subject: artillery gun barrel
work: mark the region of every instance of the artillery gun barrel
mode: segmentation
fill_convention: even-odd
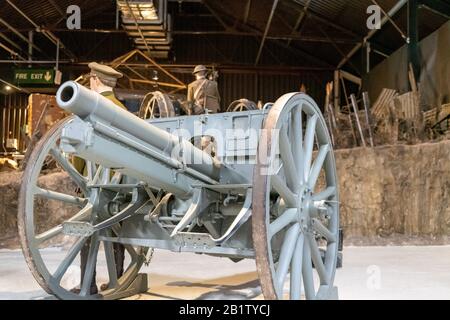
[[[219,179],[221,163],[208,154],[197,148],[188,141],[159,128],[121,108],[108,99],[97,93],[73,81],[68,81],[59,88],[56,95],[57,103],[61,108],[74,114],[84,120],[88,119],[91,121],[99,120],[104,124],[108,125],[121,130],[143,141],[156,148],[168,156],[174,157],[173,153],[183,153],[183,159],[187,159],[194,160],[186,163],[188,167],[212,179],[217,180]]]
[[[69,81],[63,84],[59,89],[56,96],[57,104],[63,109],[78,116],[65,124],[61,132],[60,147],[63,151],[93,162],[144,182],[150,186],[170,192],[183,199],[191,198],[196,185],[229,183],[234,184],[248,183],[248,178],[237,172],[234,168],[230,167],[196,147],[186,138],[168,132],[130,113],[103,96],[82,86],[78,83]]]

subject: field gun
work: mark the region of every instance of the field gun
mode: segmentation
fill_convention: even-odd
[[[337,299],[337,289],[333,284],[340,249],[338,184],[332,144],[322,114],[313,99],[302,93],[286,93],[268,108],[247,111],[153,119],[142,119],[120,108],[104,97],[74,82],[66,82],[57,91],[57,100],[59,107],[74,114],[54,127],[42,138],[34,150],[24,174],[19,203],[19,229],[24,255],[35,278],[46,291],[63,299],[119,299],[147,289],[146,276],[138,273],[155,248],[181,252],[192,252],[230,258],[234,261],[255,259],[263,296],[267,299]],[[59,170],[65,172],[77,191],[67,193],[43,187],[38,180],[45,172],[49,159],[57,163]],[[63,280],[87,241],[90,245],[88,261],[79,293],[73,293]],[[62,216],[59,222],[45,228],[46,213],[39,211],[39,201],[55,201],[74,208],[70,217]],[[71,247],[56,269],[51,267],[42,250],[61,238],[71,243]],[[123,243],[128,257],[124,274],[117,278],[113,243]],[[90,294],[89,287],[95,270],[104,272],[108,285],[97,294]],[[99,255],[99,243],[103,244],[106,268],[101,269]],[[77,170],[72,163],[74,157],[84,160],[85,170]]]

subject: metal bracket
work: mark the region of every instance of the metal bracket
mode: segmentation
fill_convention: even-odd
[[[237,216],[233,222],[224,234],[224,235],[219,238],[212,238],[212,241],[217,244],[221,244],[228,240],[250,217],[252,212],[251,206],[252,204],[252,188],[248,188],[246,194],[244,204],[242,208]]]
[[[251,208],[252,200],[252,189],[248,188],[246,194],[244,204],[241,210],[227,230],[220,238],[213,238],[210,234],[204,233],[174,232],[176,230],[180,230],[182,229],[177,229],[183,220],[177,226],[171,236],[173,237],[177,235],[181,235],[178,240],[186,244],[200,246],[215,246],[220,245],[229,239],[250,217],[252,212]],[[183,227],[187,225],[190,222],[187,222]],[[192,222],[192,219],[188,220]],[[191,210],[189,208],[188,212]],[[186,213],[185,217],[188,215]]]
[[[203,247],[214,247],[217,245],[216,244],[208,233],[200,233],[182,232],[178,232],[174,237],[177,242],[182,246]]]
[[[73,221],[71,222],[65,222],[62,224],[63,230],[63,234],[72,236],[76,236],[87,237],[92,235],[95,231],[92,224],[88,222],[77,221]]]
[[[67,153],[76,153],[76,147],[74,146],[81,145],[85,148],[93,145],[93,132],[94,130],[92,125],[83,121],[79,117],[75,117],[71,120],[63,127],[61,134],[61,141],[60,146],[63,151]]]
[[[128,218],[136,213],[140,207],[141,207],[150,200],[148,200],[146,192],[143,188],[137,188],[133,190],[132,201],[121,211],[117,214],[95,225],[88,222],[72,221],[68,221],[63,223],[63,233],[67,235],[84,236],[90,236],[96,231],[110,227]]]
[[[210,202],[207,198],[205,189],[200,188],[194,190],[193,199],[192,203],[186,213],[181,220],[174,229],[171,235],[173,237],[182,230],[190,223],[205,209],[209,206]]]

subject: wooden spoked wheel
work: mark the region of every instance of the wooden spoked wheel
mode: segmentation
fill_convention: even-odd
[[[229,106],[227,109],[227,112],[235,112],[248,111],[257,110],[257,107],[255,103],[254,102],[247,99],[238,99],[240,100],[233,101]]]
[[[333,285],[338,255],[339,202],[336,168],[332,145],[325,122],[317,105],[309,96],[299,93],[291,93],[283,96],[272,106],[265,120],[258,147],[257,161],[254,171],[252,217],[252,235],[256,258],[256,262],[263,294],[266,299],[326,299],[335,298],[337,293]]]
[[[175,109],[171,101],[169,96],[159,91],[154,91],[156,92],[151,92],[146,95],[143,100],[140,107],[139,113],[139,117],[143,119],[163,118],[176,116]]]
[[[145,258],[146,249],[125,244],[125,258],[123,274],[118,277],[114,250],[112,242],[99,240],[100,236],[114,236],[120,234],[121,223],[94,232],[91,236],[78,236],[68,235],[63,232],[63,224],[67,222],[83,221],[95,224],[107,218],[104,207],[111,199],[121,198],[119,192],[110,191],[88,187],[97,184],[119,184],[122,179],[120,173],[114,173],[91,162],[79,159],[85,166],[84,174],[80,174],[73,164],[73,160],[58,147],[63,126],[73,118],[69,117],[54,126],[38,143],[32,153],[24,174],[19,198],[18,219],[18,227],[22,248],[27,264],[36,280],[45,291],[62,299],[115,299],[125,296],[127,290],[136,278]],[[79,258],[81,250],[86,243],[90,243],[83,280],[80,284]],[[59,169],[52,173],[47,172],[46,163],[56,162]],[[50,253],[55,246],[64,252],[60,260]],[[53,173],[64,177],[51,184],[45,182]],[[99,292],[93,295],[90,288],[95,274],[96,283]],[[53,208],[56,212],[50,213],[48,208]]]

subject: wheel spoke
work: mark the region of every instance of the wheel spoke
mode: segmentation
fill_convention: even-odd
[[[311,250],[309,245],[307,242],[309,241],[304,241],[304,247],[303,245],[304,255],[302,263],[302,271],[305,294],[307,300],[314,300],[316,295],[315,294],[313,274],[312,265],[311,254]]]
[[[86,203],[87,199],[74,196],[57,192],[37,187],[35,187],[34,194],[39,197],[43,197],[49,199],[68,203],[76,205],[83,205]]]
[[[318,115],[314,113],[314,115],[308,118],[307,126],[305,135],[304,148],[305,155],[304,162],[304,169],[305,181],[307,181],[311,166],[312,156],[314,146],[314,142],[316,125],[318,119]]]
[[[58,225],[45,232],[42,233],[34,237],[37,244],[40,244],[52,238],[53,238],[61,233],[63,229],[62,225]]]
[[[311,257],[314,264],[316,270],[319,276],[321,285],[327,285],[329,282],[328,276],[323,262],[322,259],[317,243],[313,235],[309,234],[307,234],[307,238],[311,252]]]
[[[111,177],[111,182],[109,183],[114,184],[119,184],[122,177],[122,173],[118,172],[114,172],[114,174],[112,178]]]
[[[76,214],[67,220],[67,222],[80,221],[86,220],[91,216],[93,209],[93,205],[90,203],[89,203]]]
[[[291,145],[288,137],[286,128],[282,128],[280,134],[280,152],[284,168],[286,179],[288,185],[291,190],[297,191],[298,188],[297,183],[298,175],[297,170],[295,166],[295,162],[291,148]]]
[[[313,230],[317,232],[325,238],[329,243],[333,243],[336,242],[336,235],[334,234],[317,219],[313,218],[312,220],[312,224]]]
[[[285,201],[286,203],[289,207],[296,207],[296,199],[295,194],[291,191],[283,180],[277,175],[275,175],[271,176],[271,178],[272,183],[273,187]]]
[[[270,224],[269,229],[269,238],[270,240],[273,236],[284,228],[291,223],[294,222],[297,216],[298,209],[294,208],[291,208],[282,213],[279,217]]]
[[[104,171],[102,166],[99,165],[97,168],[95,164],[92,164],[93,169],[92,172],[96,171],[95,172],[95,174],[92,179],[92,184],[96,184],[99,183],[99,180],[102,173]]]
[[[104,184],[109,184],[110,182],[111,173],[111,169],[109,168],[104,168],[103,172],[102,170],[102,174],[101,183]]]
[[[59,284],[61,280],[68,268],[72,263],[76,257],[77,255],[81,250],[85,243],[88,238],[86,237],[82,237],[84,238],[79,238],[72,246],[66,256],[60,264],[57,269],[53,275],[53,277],[57,282]]]
[[[106,259],[109,278],[109,288],[113,288],[113,287],[117,286],[117,271],[114,252],[113,243],[105,240],[104,245],[105,255]]]
[[[53,157],[63,168],[69,175],[78,187],[83,191],[85,195],[86,195],[90,194],[86,186],[86,180],[73,166],[61,153],[53,148],[48,152],[53,156]]]
[[[294,251],[297,241],[300,229],[299,223],[292,225],[286,233],[284,239],[281,249],[280,256],[278,262],[278,267],[276,271],[275,281],[281,297],[283,296],[283,288],[284,284],[293,255]]]
[[[152,99],[154,100],[151,100],[150,118],[153,118],[154,117],[154,113],[155,109],[156,99]]]
[[[327,155],[330,150],[330,146],[327,144],[320,147],[318,154],[310,173],[308,180],[308,185],[311,190],[313,190],[316,184]]]
[[[332,186],[334,187],[329,187],[322,191],[313,195],[312,198],[313,201],[319,201],[326,200],[330,197],[336,195],[336,187]]]
[[[61,224],[49,230],[35,236],[35,241],[39,244],[52,238],[58,235],[62,232],[63,228]],[[88,203],[88,204],[72,217],[67,220],[67,222],[78,221],[83,220],[87,218],[91,215],[92,211],[92,204]]]
[[[302,146],[303,139],[302,116],[302,110],[301,106],[297,108],[293,108],[292,116],[293,118],[292,124],[293,134],[293,155],[298,174],[299,179],[303,182],[304,176],[304,171],[303,148],[303,144]]]
[[[297,241],[293,257],[291,263],[290,286],[290,296],[291,300],[301,300],[301,287],[302,277],[301,273],[303,257],[304,235],[305,234],[301,233]]]
[[[91,241],[89,249],[88,259],[87,260],[85,272],[83,278],[80,294],[80,295],[85,296],[90,292],[90,289],[96,267],[98,248],[99,250],[99,242],[97,238],[97,234],[95,234],[91,236]]]
[[[86,161],[86,165],[85,163],[87,175],[87,179],[93,183],[93,181],[95,173],[94,173],[96,170],[95,165],[94,163],[90,161]]]

